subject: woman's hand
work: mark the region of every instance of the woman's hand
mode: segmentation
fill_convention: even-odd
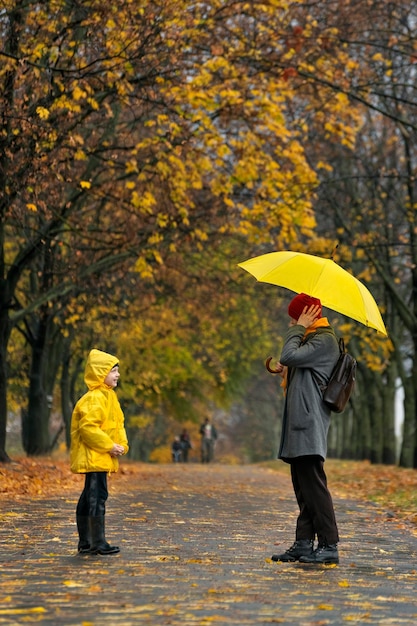
[[[287,368],[278,361],[275,362],[274,367],[271,367],[271,365],[272,357],[269,357],[266,361],[266,367],[269,372],[274,374],[278,374],[282,377],[284,377]]]
[[[298,319],[297,322],[298,325],[301,325],[307,328],[312,325],[315,320],[321,316],[321,305],[312,305],[309,307],[305,307],[302,313]]]

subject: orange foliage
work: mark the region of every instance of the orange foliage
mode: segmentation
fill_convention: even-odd
[[[37,497],[62,495],[77,489],[81,484],[81,477],[71,473],[69,469],[69,463],[65,460],[57,460],[45,457],[33,458],[26,458],[22,457],[15,460],[11,463],[0,465],[0,499],[5,499],[12,495],[14,499],[23,496]]]
[[[331,491],[335,498],[343,498],[374,502],[386,511],[389,519],[401,523],[411,523],[417,526],[417,470],[401,468],[391,465],[374,465],[367,461],[357,461],[329,459],[325,465],[328,480]],[[274,461],[267,463],[268,467],[286,474],[289,470],[285,464]]]

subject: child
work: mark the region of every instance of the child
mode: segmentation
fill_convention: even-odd
[[[192,446],[190,438],[188,431],[184,428],[180,436],[180,440],[182,449],[182,460],[184,463],[188,462],[188,454],[190,449],[192,449]]]
[[[180,438],[179,436],[175,436],[172,446],[172,458],[173,462],[179,462],[181,461],[182,451],[182,447],[181,443]]]
[[[120,376],[116,357],[94,348],[89,354],[86,365],[84,379],[89,391],[77,402],[72,415],[70,458],[72,472],[85,475],[85,485],[76,508],[76,518],[79,537],[78,552],[105,555],[114,554],[120,551],[118,547],[112,546],[106,541],[104,520],[105,512],[105,503],[108,497],[107,482],[107,474],[118,470],[118,457],[128,452],[128,445],[124,422],[124,416],[114,389],[117,385]]]

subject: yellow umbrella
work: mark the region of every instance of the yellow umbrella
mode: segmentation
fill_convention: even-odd
[[[237,265],[250,273],[259,281],[284,287],[297,293],[305,293],[321,300],[322,305],[358,321],[387,335],[386,329],[376,302],[367,288],[357,279],[332,260],[308,254],[290,251],[282,251],[265,254],[248,260]]]

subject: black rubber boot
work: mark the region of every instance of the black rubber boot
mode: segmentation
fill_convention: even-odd
[[[291,547],[282,554],[279,555],[275,554],[270,558],[274,561],[289,562],[294,562],[301,559],[301,557],[308,556],[313,554],[313,540],[297,540]]]
[[[322,543],[318,545],[317,550],[314,550],[312,554],[308,556],[303,556],[298,560],[302,563],[327,564],[335,564],[339,563],[339,560],[337,544],[332,544]]]
[[[86,554],[90,553],[90,535],[89,518],[86,516],[78,516],[77,514],[76,518],[77,528],[79,536],[78,551],[79,554]]]
[[[105,520],[104,516],[99,516],[97,517],[90,517],[89,519],[91,538],[91,544],[90,553],[92,554],[107,555],[119,553],[120,551],[119,547],[110,545],[105,538]]]

